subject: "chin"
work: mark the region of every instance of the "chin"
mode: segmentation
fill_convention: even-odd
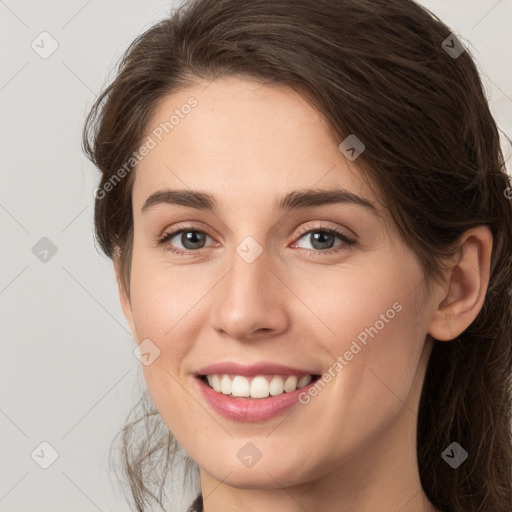
[[[262,458],[253,467],[244,467],[240,464],[217,464],[209,467],[205,466],[201,466],[206,471],[212,475],[215,479],[235,488],[269,490],[298,485],[306,482],[311,479],[305,474],[304,470],[300,471],[297,470],[297,464],[293,461],[287,461],[283,460],[276,464],[276,460],[270,460],[265,463]]]

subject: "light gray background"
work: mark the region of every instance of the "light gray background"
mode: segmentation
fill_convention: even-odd
[[[0,255],[0,337],[0,512],[123,511],[129,510],[116,480],[108,471],[107,457],[110,444],[135,400],[139,397],[139,385],[143,382],[139,361],[133,356],[133,343],[120,307],[111,263],[96,252],[92,231],[93,193],[99,175],[82,154],[80,144],[84,115],[112,71],[121,52],[140,33],[169,13],[172,1],[97,0],[47,1],[0,0],[2,64],[0,68]],[[423,4],[433,11],[470,45],[482,73],[491,108],[501,128],[512,138],[512,71],[510,53],[512,46],[512,0],[423,0]],[[59,45],[52,55],[44,60],[30,46],[43,30],[49,32]],[[48,237],[59,251],[45,263],[39,260],[31,250],[42,237]],[[41,443],[48,442],[58,453],[58,459],[47,469],[42,469],[31,456],[35,449],[40,462],[51,453]],[[511,145],[502,138],[510,172]],[[177,503],[176,512],[186,509],[185,503]]]

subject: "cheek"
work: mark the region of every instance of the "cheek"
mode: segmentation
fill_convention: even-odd
[[[187,336],[189,336],[189,328],[198,308],[198,304],[207,291],[213,286],[214,279],[210,285],[203,279],[195,279],[187,265],[179,266],[175,265],[171,267],[160,261],[156,262],[141,255],[134,254],[132,265],[132,283],[131,287],[132,303],[132,308],[139,338],[145,337],[156,340],[161,343],[165,340],[172,340],[174,332],[184,332],[184,326],[187,325]],[[186,344],[186,340],[181,340],[180,345]]]
[[[194,345],[197,334],[196,330],[198,326],[194,305],[199,301],[204,292],[182,273],[175,271],[161,271],[152,263],[145,264],[135,258],[133,264],[132,299],[132,309],[139,341],[149,338],[158,348],[159,354],[150,365],[142,365],[146,385],[152,400],[167,426],[180,442],[186,442],[188,436],[193,435],[191,423],[183,421],[183,414],[190,406],[190,397],[183,387],[185,375],[184,361]]]
[[[338,354],[348,350],[352,340],[359,339],[363,347],[366,340],[389,337],[388,343],[398,343],[396,334],[408,326],[414,325],[417,318],[417,308],[414,304],[417,294],[416,288],[422,281],[422,271],[414,259],[399,259],[396,254],[387,253],[380,256],[351,266],[335,268],[324,267],[315,270],[314,276],[306,273],[297,274],[297,278],[291,285],[295,294],[301,299],[302,305],[297,302],[297,310],[291,312],[298,322],[313,322],[317,329],[310,329],[318,340],[336,350]]]
[[[412,385],[425,340],[426,330],[420,307],[423,276],[420,266],[412,256],[400,258],[390,254],[379,259],[378,266],[374,264],[336,272],[320,273],[316,275],[314,288],[306,278],[298,282],[297,296],[305,297],[314,314],[307,313],[303,318],[312,319],[316,323],[310,329],[317,344],[329,354],[325,371],[331,370],[332,379],[327,383],[324,398],[317,401],[318,410],[314,414],[335,415],[337,425],[342,424],[350,418],[350,423],[364,426],[367,422],[369,409],[375,421],[375,428],[390,420],[402,404],[398,396],[403,400],[407,397]],[[326,401],[330,405],[321,411],[319,404]]]
[[[196,314],[198,310],[196,305],[207,290],[196,282],[190,282],[190,274],[176,269],[162,269],[152,261],[146,261],[142,255],[134,254],[132,265],[131,298],[132,309],[138,342],[148,339],[157,346],[159,354],[150,365],[142,366],[148,389],[159,410],[167,403],[173,403],[181,396],[178,382],[182,380],[184,370],[181,365],[194,344],[200,324],[197,320]]]

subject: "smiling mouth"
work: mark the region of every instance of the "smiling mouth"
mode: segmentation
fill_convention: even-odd
[[[300,376],[288,375],[256,375],[252,377],[229,374],[210,374],[208,375],[199,375],[198,378],[217,393],[233,397],[261,399],[293,392],[317,381],[322,376],[313,374]]]

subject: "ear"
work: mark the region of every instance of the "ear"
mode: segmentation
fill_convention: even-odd
[[[137,331],[136,331],[129,291],[125,289],[123,285],[121,263],[121,255],[119,247],[116,247],[114,251],[113,261],[118,289],[119,297],[123,312],[128,324],[134,340],[137,340]]]
[[[488,226],[482,225],[466,231],[460,239],[461,247],[455,258],[455,263],[449,272],[449,279],[436,298],[434,315],[429,325],[428,333],[437,340],[446,341],[453,339],[463,332],[475,319],[482,307],[487,290],[490,272],[490,265],[493,242],[492,234]]]

